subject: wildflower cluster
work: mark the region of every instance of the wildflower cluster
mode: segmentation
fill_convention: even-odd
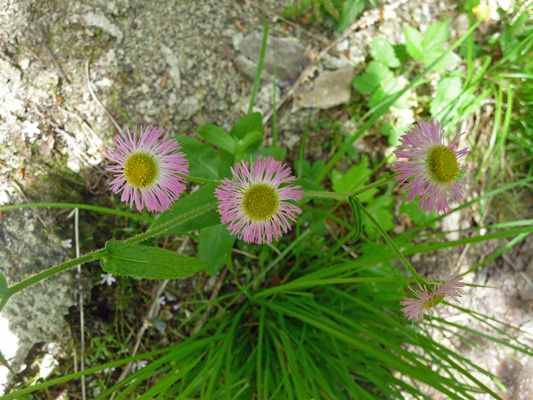
[[[217,210],[226,229],[246,242],[259,244],[270,243],[288,232],[302,210],[297,205],[304,196],[301,186],[292,184],[296,179],[287,165],[270,157],[259,156],[256,161],[241,161],[231,168],[233,180],[226,178],[219,182],[214,194],[217,200]],[[110,186],[114,194],[122,193],[121,199],[140,210],[146,208],[154,213],[164,211],[179,199],[186,187],[184,183],[189,176],[189,164],[177,140],[172,138],[166,139],[161,128],[140,127],[140,133],[128,131],[125,137],[116,137],[114,149],[109,149],[105,156],[116,164],[107,169],[115,174]],[[468,148],[456,150],[456,137],[447,146],[444,141],[444,129],[435,120],[428,124],[422,121],[405,132],[395,153],[398,158],[408,160],[397,162],[394,168],[402,191],[408,191],[407,200],[413,200],[420,195],[419,207],[426,212],[451,213],[450,203],[462,200],[464,184],[471,184],[464,175],[465,167],[460,165],[458,160],[468,154]],[[447,296],[456,301],[461,293],[460,277],[453,275],[443,284],[429,281],[418,290],[413,290],[414,297],[404,299],[401,303],[404,313],[408,319],[421,322],[425,311],[431,315],[433,308]],[[114,277],[102,276],[102,283],[112,284]]]

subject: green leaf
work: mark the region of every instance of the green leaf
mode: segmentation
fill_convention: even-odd
[[[370,96],[369,103],[370,107],[374,107],[382,101],[386,99],[391,97],[396,93],[404,88],[404,84],[397,78],[391,74],[383,79],[381,83],[381,87]],[[407,103],[407,94],[405,94],[402,96],[393,103],[393,106],[400,109],[408,108]]]
[[[202,230],[199,237],[198,258],[206,262],[207,262],[206,272],[210,275],[214,274],[224,265],[224,261],[231,251],[236,240],[237,236],[233,235],[222,225],[219,225],[203,229]]]
[[[260,112],[256,112],[247,115],[238,120],[232,128],[229,134],[236,139],[243,139],[247,134],[251,132],[256,131],[263,132],[262,116]]]
[[[456,76],[442,78],[437,85],[437,97],[432,100],[430,104],[430,112],[432,116],[436,116],[440,111],[442,109],[448,105],[452,101],[459,98],[461,91],[461,77]]]
[[[480,0],[467,0],[464,2],[463,9],[467,11],[471,10],[476,7],[480,4]]]
[[[259,149],[258,151],[253,153],[254,154],[261,155],[264,157],[274,157],[275,153],[275,151],[274,147],[269,146],[271,147],[267,147]],[[278,146],[278,155],[281,160],[285,159],[287,152],[287,148]]]
[[[220,150],[219,162],[218,169],[218,178],[221,179],[228,177],[228,178],[232,176],[231,169],[230,169],[235,163],[235,159],[236,157],[232,154],[224,150]]]
[[[182,147],[183,151],[186,155],[186,157],[189,162],[189,169],[190,175],[210,179],[218,179],[218,158],[216,153],[212,147],[206,144],[201,143],[198,139],[186,136],[177,136],[177,138]]]
[[[404,199],[400,206],[399,211],[399,215],[407,214],[415,224],[423,224],[428,222],[434,219],[432,216],[427,214],[422,210],[418,206],[418,198],[412,201],[408,201]],[[436,225],[433,223],[429,226],[433,227]]]
[[[238,146],[242,148],[245,152],[252,152],[257,150],[263,141],[263,133],[259,131],[252,131],[247,134],[244,138],[238,141]]]
[[[333,188],[335,192],[350,193],[363,186],[373,171],[367,168],[367,160],[365,157],[360,163],[353,166],[343,175],[342,173],[336,170],[332,171],[330,176]]]
[[[106,253],[101,260],[101,265],[104,271],[116,275],[131,276],[152,279],[177,279],[186,277],[204,269],[208,263],[198,259],[181,255],[172,251],[154,247],[141,246],[112,240],[108,240],[105,246]]]
[[[372,42],[370,46],[370,53],[374,60],[378,61],[391,68],[395,68],[400,66],[400,62],[396,55],[392,46],[386,39],[379,37],[375,37]]]
[[[344,3],[343,8],[338,26],[338,32],[340,33],[345,29],[356,19],[358,15],[362,13],[365,7],[365,0],[346,0]]]
[[[323,169],[325,164],[324,160],[319,160],[315,162],[312,166],[308,160],[303,159],[295,160],[295,170],[297,171],[301,169],[301,177],[310,179],[314,180]]]
[[[357,241],[360,237],[362,233],[362,219],[360,207],[362,207],[359,199],[355,196],[350,196],[348,199],[349,204],[352,211],[354,222],[354,234],[351,241],[352,243]]]
[[[226,132],[221,128],[215,125],[210,124],[202,125],[197,133],[204,138],[208,142],[214,145],[231,153],[231,154],[235,154],[237,144],[234,138],[232,137]]]
[[[313,180],[302,178],[301,178],[294,181],[293,184],[301,186],[301,190],[314,191],[324,191],[324,190],[320,185],[316,184]]]
[[[172,205],[169,209],[162,213],[156,221],[151,225],[150,230],[177,218],[193,210],[214,201],[214,191],[216,186],[211,183],[200,188],[194,192],[184,197]],[[201,214],[177,225],[164,233],[166,235],[171,234],[184,233],[215,225],[220,224],[220,217],[216,210],[214,209],[203,214]]]
[[[355,77],[352,83],[354,88],[362,94],[371,93],[379,87],[381,82],[386,76],[390,74],[392,75],[388,67],[380,62],[373,61],[368,64],[365,72],[359,76]]]
[[[446,43],[448,36],[448,29],[449,21],[441,21],[429,26],[424,35],[422,42],[422,60],[425,66],[427,67],[433,63],[437,59],[446,51],[442,48]],[[439,62],[433,69],[436,70],[447,68],[451,66],[455,61],[451,53],[450,53]]]
[[[7,295],[8,291],[8,283],[6,278],[4,274],[0,271],[0,297]]]
[[[429,26],[424,35],[422,42],[422,47],[425,53],[427,51],[440,50],[446,43],[448,35],[448,21],[441,21]]]
[[[422,35],[417,29],[408,25],[403,27],[406,43],[406,47],[407,51],[411,56],[415,60],[420,60],[422,57]]]
[[[389,195],[383,195],[373,199],[369,202],[367,206],[367,210],[372,213],[374,217],[385,231],[390,231],[394,227],[393,222],[393,217],[391,211],[393,204],[393,198]],[[365,229],[369,237],[373,239],[377,238],[380,235],[378,231],[372,223],[365,225]]]

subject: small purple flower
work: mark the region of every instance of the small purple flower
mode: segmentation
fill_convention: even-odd
[[[101,274],[100,276],[102,279],[100,283],[101,285],[106,284],[109,286],[111,286],[116,280],[116,279],[112,274],[108,273],[106,274]]]
[[[68,249],[72,247],[72,239],[65,239],[67,240],[62,240],[61,243],[62,247],[66,249]]]
[[[115,140],[115,149],[109,149],[104,156],[118,164],[107,169],[115,174],[115,178],[110,184],[110,189],[116,194],[122,192],[121,200],[129,203],[131,208],[135,202],[138,212],[144,207],[153,212],[160,212],[168,209],[185,189],[185,179],[177,174],[188,175],[188,163],[184,153],[180,152],[181,147],[175,139],[160,139],[164,132],[161,128],[140,127],[140,133],[131,133],[128,128],[127,136],[122,137],[118,136]]]
[[[459,298],[463,293],[462,288],[464,287],[463,278],[456,272],[441,283],[429,279],[428,286],[425,285],[418,290],[411,289],[415,297],[405,297],[399,304],[405,306],[402,311],[407,319],[417,322],[422,322],[424,318],[424,312],[427,311],[429,316],[432,317],[433,308],[444,300],[444,298],[448,298],[459,303]]]
[[[233,235],[237,234],[239,238],[246,242],[259,244],[272,242],[282,236],[282,230],[286,233],[291,228],[288,220],[295,221],[298,215],[302,212],[300,208],[288,202],[288,200],[300,201],[303,194],[300,186],[291,185],[280,187],[280,185],[290,183],[296,179],[287,166],[271,157],[263,159],[260,155],[255,163],[251,159],[250,163],[243,161],[231,169],[235,182],[225,178],[215,191],[218,202],[218,211],[221,216],[221,224],[230,223],[227,228]]]
[[[396,179],[400,182],[401,191],[410,191],[406,200],[414,200],[416,196],[420,195],[419,207],[429,214],[434,208],[437,213],[450,213],[451,209],[448,204],[448,199],[455,203],[463,198],[463,185],[473,183],[461,173],[467,169],[463,166],[459,166],[458,159],[468,154],[468,148],[455,151],[457,135],[448,146],[444,145],[444,130],[435,119],[429,124],[423,121],[419,121],[417,126],[413,126],[399,139],[401,143],[395,153],[398,158],[405,158],[409,161],[398,161],[393,169],[400,174]],[[410,182],[406,182],[409,178],[413,178]]]

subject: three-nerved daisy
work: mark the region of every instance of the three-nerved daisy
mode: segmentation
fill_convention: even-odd
[[[451,209],[448,204],[448,200],[457,203],[463,196],[463,185],[472,184],[464,175],[465,167],[459,165],[458,160],[468,154],[468,148],[455,150],[455,141],[460,135],[456,136],[448,146],[444,145],[444,130],[437,121],[432,120],[430,124],[420,120],[417,125],[413,126],[399,139],[401,143],[395,153],[398,158],[405,158],[409,161],[398,161],[393,169],[400,174],[396,179],[400,182],[401,191],[410,191],[407,196],[407,200],[414,200],[416,196],[421,195],[419,202],[419,208],[430,214],[434,208],[438,213],[450,213]],[[413,178],[410,182],[406,181]]]
[[[420,290],[411,289],[413,293],[414,297],[405,297],[399,304],[405,307],[402,310],[406,318],[418,322],[423,322],[425,311],[431,317],[435,307],[439,304],[446,298],[455,301],[459,303],[459,298],[463,293],[462,288],[464,287],[463,278],[457,272],[452,275],[442,282],[437,282],[430,279],[426,285],[420,286]]]
[[[233,235],[237,234],[239,238],[247,242],[260,244],[269,243],[278,239],[291,228],[289,221],[294,222],[302,210],[288,200],[300,201],[303,194],[300,186],[289,185],[281,186],[292,182],[297,178],[291,175],[291,170],[283,163],[271,157],[263,158],[259,156],[257,161],[242,161],[231,169],[235,182],[225,178],[214,192],[218,200],[218,211],[221,216],[222,225],[229,222],[227,228]]]
[[[116,194],[122,192],[121,200],[129,203],[131,208],[134,203],[139,211],[144,207],[153,212],[159,212],[167,210],[185,189],[185,179],[175,174],[188,175],[188,163],[184,153],[180,152],[181,147],[176,139],[161,139],[164,131],[157,127],[140,127],[140,134],[135,127],[133,134],[128,130],[124,137],[117,136],[114,144],[117,149],[109,149],[104,156],[118,164],[105,169],[114,173],[116,178],[110,183],[111,190]]]

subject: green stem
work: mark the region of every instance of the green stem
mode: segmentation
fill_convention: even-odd
[[[248,110],[248,114],[251,114],[253,112],[253,108],[257,94],[262,72],[266,51],[267,46],[268,30],[268,23],[265,19],[264,24],[264,30],[261,50],[257,68],[251,97]]]
[[[382,227],[376,219],[366,210],[367,209],[360,204],[360,208],[370,220],[376,228],[381,234],[385,239],[394,252],[401,261],[402,263],[416,280],[420,285],[428,284],[416,271],[409,263],[405,258],[399,249],[394,242],[387,233]]]
[[[333,192],[325,191],[303,191],[303,197],[312,197],[329,198],[342,199],[346,199],[351,195],[348,193]]]
[[[12,205],[0,207],[0,211],[6,211],[15,209],[30,208],[36,207],[37,208],[77,208],[92,211],[103,213],[113,214],[118,216],[130,218],[149,222],[153,222],[154,220],[152,217],[138,214],[131,212],[102,207],[83,204],[69,203],[31,203],[29,204],[22,204]]]
[[[180,217],[160,225],[145,232],[132,237],[124,241],[126,243],[135,243],[143,241],[151,237],[162,233],[172,228],[177,225],[187,221],[197,216],[214,209],[218,204],[214,201],[184,214]]]
[[[220,181],[212,180],[204,178],[187,175],[176,173],[174,174],[181,177],[182,177],[192,182],[205,183],[219,185],[220,183]]]
[[[29,286],[50,276],[91,260],[100,258],[105,252],[105,250],[99,250],[87,254],[81,257],[67,261],[43,271],[24,280],[8,288],[8,292],[0,305],[0,309],[10,296]]]
[[[352,193],[333,192],[325,191],[303,191],[303,197],[318,197],[323,198],[346,199],[349,197],[356,196],[367,191],[371,189],[382,185],[388,182],[396,180],[397,174],[381,179],[375,182],[365,186],[359,189]]]

